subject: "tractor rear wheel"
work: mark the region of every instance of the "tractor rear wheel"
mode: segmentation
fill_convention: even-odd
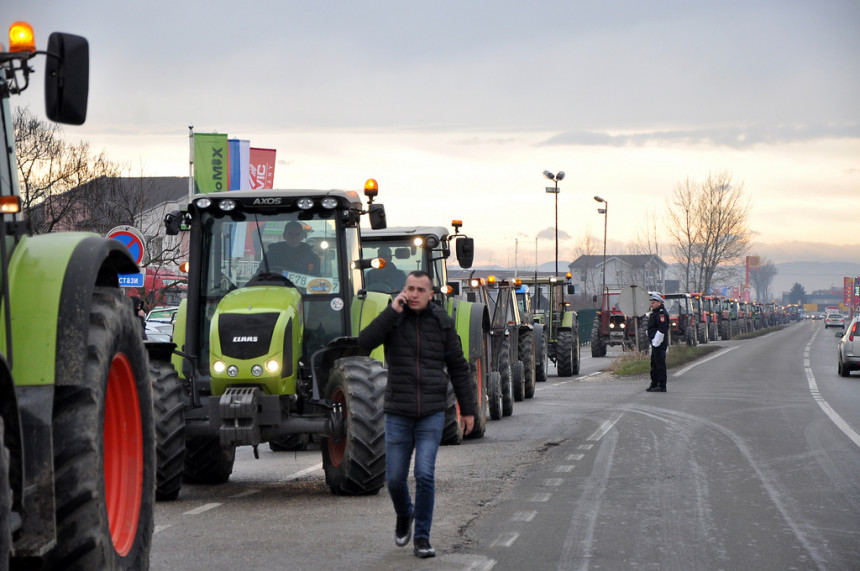
[[[518,402],[523,401],[525,396],[524,365],[522,361],[518,360],[512,364],[512,379],[514,400]]]
[[[184,406],[181,383],[175,368],[169,363],[158,361],[150,361],[149,370],[152,384],[153,394],[156,434],[157,478],[156,477],[156,501],[171,501],[176,500],[180,492],[184,467],[185,447],[185,429]]]
[[[156,451],[152,396],[147,358],[139,327],[127,297],[119,289],[95,287],[86,331],[81,331],[84,364],[79,371],[70,372],[72,383],[56,386],[52,424],[54,449],[55,499],[57,535],[56,547],[45,556],[44,567],[55,569],[143,569],[149,566],[156,478]]]
[[[714,322],[709,322],[708,327],[708,337],[710,341],[718,341],[717,324]]]
[[[685,341],[688,346],[697,346],[696,337],[696,329],[692,326],[687,326],[685,330]]]
[[[575,349],[573,345],[572,330],[565,329],[559,331],[558,337],[557,350],[558,362],[558,377],[569,377],[578,373],[579,368],[578,359],[574,359],[574,353]],[[605,355],[606,348],[603,344],[603,355]],[[594,349],[594,339],[592,339],[592,352]]]
[[[501,380],[501,376],[499,372],[495,371],[488,375],[488,388],[489,413],[491,420],[498,420],[502,418],[503,404],[503,400]]]
[[[0,418],[0,568],[5,569],[8,561],[12,543],[11,525],[10,518],[12,506],[12,494],[10,486],[10,469],[9,452],[5,445],[3,418]]]
[[[441,444],[444,445],[458,445],[462,443],[464,435],[463,429],[460,420],[460,412],[458,403],[452,386],[449,381],[447,390],[446,399],[447,402]]]
[[[698,322],[696,326],[698,343],[705,344],[709,342],[708,332],[707,328],[708,324],[704,322]]]
[[[503,337],[500,342],[498,363],[502,392],[503,408],[502,406],[503,416],[511,416],[513,413],[514,393],[513,382],[513,370],[510,360],[510,343],[508,337]]]
[[[335,362],[330,373],[325,393],[329,400],[340,403],[346,427],[346,434],[341,440],[323,438],[321,442],[322,459],[327,483],[334,495],[364,495],[377,494],[384,484],[385,474],[385,426],[383,406],[385,388],[387,383],[387,372],[381,363],[369,357],[354,356],[339,359]]]
[[[535,375],[535,342],[533,330],[522,330],[518,337],[518,352],[520,360],[523,362],[524,370],[524,398],[533,398],[535,393],[536,384]]]
[[[186,449],[183,476],[183,482],[191,484],[222,484],[227,482],[232,473],[235,457],[235,446],[222,447],[219,436],[195,436],[186,438]]]
[[[472,431],[464,437],[474,439],[483,437],[485,433],[488,413],[488,399],[487,388],[485,381],[482,359],[478,359],[470,363],[470,385],[475,391],[477,407],[476,413],[474,419],[474,425]]]
[[[543,326],[540,324],[534,324],[535,355],[535,382],[547,382],[548,361],[547,348],[547,340],[545,335]]]
[[[269,441],[269,449],[273,452],[296,451],[305,451],[310,441],[310,434],[291,434],[285,436],[274,438]]]

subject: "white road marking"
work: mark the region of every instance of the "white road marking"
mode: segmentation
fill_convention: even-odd
[[[622,417],[623,413],[621,412],[615,413],[598,428],[587,440],[590,441],[597,441],[601,439],[614,425]]]
[[[575,467],[575,465],[557,465],[554,471],[556,472],[565,473],[572,472]]]
[[[252,489],[253,490],[249,490],[230,496],[229,495],[230,499],[237,499],[250,496],[259,493],[260,490]]]
[[[153,535],[158,533],[172,526],[172,524],[167,524],[165,525],[156,525],[153,531]]]
[[[510,547],[516,540],[519,536],[519,532],[510,532],[508,533],[503,533],[493,541],[490,545],[490,547],[501,546],[506,547]]]
[[[551,493],[534,493],[528,501],[533,502],[547,502],[551,499],[552,495]]]
[[[200,514],[218,507],[222,505],[221,503],[208,503],[183,513],[183,515],[198,515]]]
[[[684,374],[693,368],[699,365],[707,362],[713,359],[723,355],[737,348],[737,346],[732,347],[719,351],[708,357],[704,359],[698,360],[688,366],[673,374],[674,378],[680,376]]]
[[[546,486],[554,487],[558,487],[562,485],[564,481],[564,479],[560,478],[552,478],[548,479],[545,479],[544,484]]]
[[[836,426],[857,446],[860,447],[860,435],[851,428],[848,424],[829,404],[821,395],[816,382],[814,375],[807,359],[804,359],[804,365],[810,391],[813,398]],[[808,351],[819,330],[816,330],[809,342],[806,349]]]
[[[579,449],[588,450],[592,448],[593,446],[593,444],[582,444],[577,447]]]
[[[322,463],[320,463],[315,465],[297,472],[289,475],[285,477],[283,481],[289,481],[297,479],[305,475],[322,469]]]
[[[578,461],[583,459],[584,458],[584,454],[569,454],[566,458],[567,461]]]
[[[538,511],[522,511],[518,512],[515,512],[510,521],[518,521],[531,522],[536,516]]]

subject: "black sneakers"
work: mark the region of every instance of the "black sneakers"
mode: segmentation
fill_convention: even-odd
[[[412,534],[412,525],[414,518],[414,514],[407,517],[402,517],[398,516],[396,520],[395,537],[395,542],[397,546],[402,547],[408,544]]]
[[[420,558],[426,558],[435,557],[435,550],[430,544],[428,538],[419,537],[414,539],[414,547],[413,551],[414,555]]]

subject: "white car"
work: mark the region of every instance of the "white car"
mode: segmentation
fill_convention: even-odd
[[[842,314],[836,313],[829,313],[825,318],[825,328],[833,327],[840,328],[845,328],[845,318]]]
[[[860,316],[856,316],[850,323],[845,332],[838,342],[838,374],[847,378],[852,370],[860,370]]]

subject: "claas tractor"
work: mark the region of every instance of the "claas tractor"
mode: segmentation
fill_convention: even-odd
[[[545,346],[543,335],[543,324],[535,323],[531,313],[527,291],[521,284],[519,279],[509,280],[498,279],[494,276],[488,276],[488,292],[499,315],[494,314],[494,320],[499,321],[507,319],[509,334],[512,340],[510,355],[510,361],[513,368],[513,394],[515,402],[534,397],[537,383],[546,381]],[[520,366],[522,362],[522,374],[520,374]]]
[[[535,382],[546,382],[548,371],[548,336],[544,324],[539,322],[535,317],[532,307],[532,297],[528,287],[522,283],[521,278],[514,278],[513,282],[515,287],[514,291],[518,308],[518,323],[532,324],[534,342],[535,364]]]
[[[364,259],[375,260],[374,265],[379,266],[379,260],[383,261],[382,267],[370,267],[365,270],[366,289],[380,292],[389,298],[402,290],[407,273],[419,269],[430,275],[434,290],[433,302],[443,307],[454,320],[466,360],[469,364],[471,380],[478,408],[470,438],[481,438],[484,434],[489,410],[488,393],[488,376],[487,341],[490,324],[489,312],[485,304],[470,302],[457,297],[459,283],[448,283],[446,262],[451,255],[453,246],[458,264],[463,268],[471,267],[474,256],[474,243],[471,237],[458,233],[463,221],[455,220],[451,222],[455,230],[452,235],[444,226],[408,226],[362,229],[362,249]],[[463,430],[459,420],[459,407],[451,385],[449,383],[448,404],[442,440],[442,444],[459,444],[464,439]],[[380,273],[386,266],[394,266],[403,276],[392,271],[387,274]]]
[[[558,377],[567,377],[579,374],[580,364],[579,322],[577,313],[571,309],[564,296],[566,290],[571,296],[574,292],[574,286],[567,282],[570,278],[570,273],[564,282],[555,277],[534,276],[520,278],[521,284],[527,286],[531,300],[531,312],[535,322],[543,325],[543,344],[546,348],[546,353],[542,358],[544,370],[548,370],[548,362],[555,363]]]
[[[722,317],[722,311],[721,300],[717,296],[706,295],[702,297],[704,307],[707,314],[708,324],[708,337],[710,341],[715,341],[719,340],[720,324]]]
[[[685,343],[690,346],[696,346],[698,343],[696,333],[696,315],[693,309],[690,293],[673,293],[664,295],[664,305],[670,316],[670,338],[672,343]]]
[[[697,343],[702,344],[708,343],[710,339],[708,331],[708,312],[704,298],[701,293],[691,293],[690,295],[694,316],[694,326]]]
[[[28,224],[22,217],[10,98],[29,87],[32,57],[45,54],[45,91],[46,113],[52,121],[80,126],[86,119],[88,93],[89,51],[86,38],[56,32],[49,37],[46,51],[37,51],[32,26],[18,21],[10,27],[8,53],[0,46],[0,112],[4,142],[0,158],[0,266],[2,273],[0,287],[0,405],[0,569],[148,569],[153,526],[155,475],[155,433],[148,361],[138,320],[133,316],[131,300],[119,288],[120,275],[138,273],[138,266],[123,244],[94,234],[75,232],[28,236]]]
[[[738,318],[739,312],[739,304],[737,300],[730,298],[724,298],[722,301],[722,318],[720,335],[723,340],[728,340],[740,334],[740,323]]]
[[[160,496],[164,499],[176,498],[181,482],[207,484],[225,483],[232,473],[236,446],[252,446],[256,457],[260,443],[308,434],[319,437],[326,483],[335,495],[376,494],[385,482],[383,397],[387,375],[380,360],[364,353],[357,345],[357,333],[387,306],[390,296],[364,290],[362,270],[373,261],[361,259],[359,223],[365,214],[373,227],[385,227],[385,213],[382,205],[373,203],[377,188],[369,183],[364,190],[369,201],[366,210],[357,191],[319,190],[247,190],[194,195],[185,211],[173,211],[164,218],[167,235],[189,232],[188,297],[179,305],[174,328],[175,351],[169,363],[158,362],[154,383],[156,392],[182,395],[181,418],[164,418],[163,424],[182,428],[185,437],[165,438],[158,451],[166,458],[182,458],[159,473]]]

